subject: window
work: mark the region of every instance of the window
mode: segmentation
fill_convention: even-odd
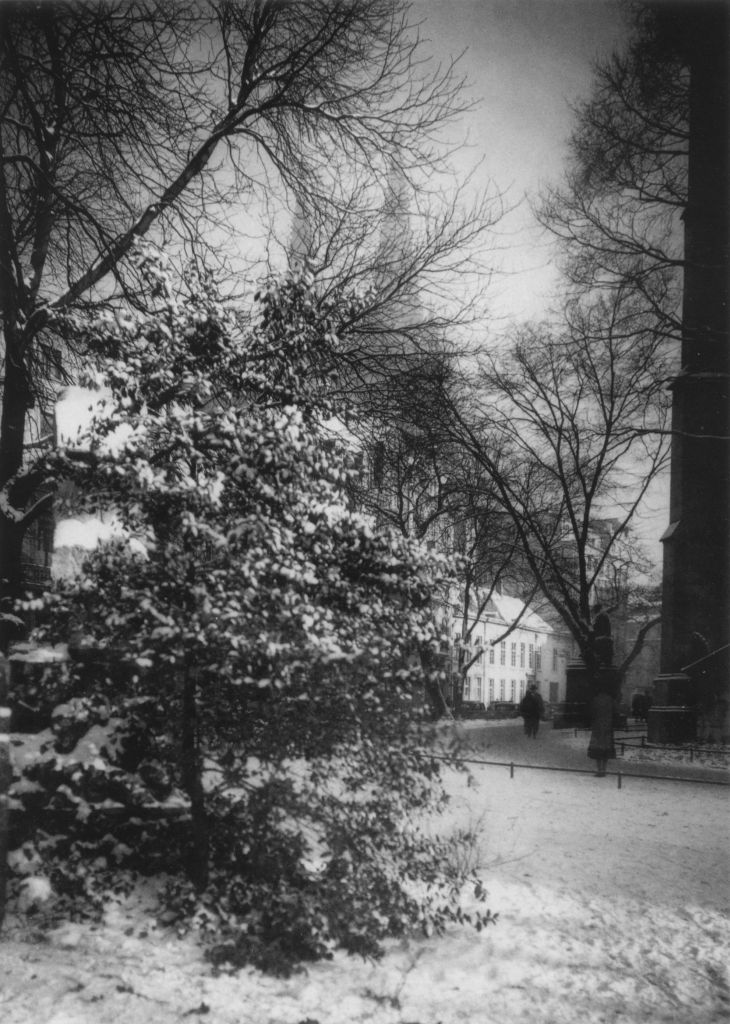
[[[525,681],[523,679],[520,684],[519,690],[519,694],[521,698],[525,695],[526,685]]]
[[[500,645],[500,665],[506,665],[506,641],[502,641]]]
[[[516,682],[514,679],[511,681],[510,692],[510,698],[513,703],[515,701],[516,693]]]
[[[494,696],[495,682],[493,678],[489,678],[489,701],[490,703],[494,701]]]
[[[482,681],[482,676],[474,676],[474,699],[480,702],[483,700]]]
[[[534,645],[530,643],[528,654],[528,665],[531,670],[533,668],[534,656]]]
[[[500,683],[500,700],[505,700],[505,680],[501,678]]]
[[[470,680],[468,676],[464,679],[463,688],[463,700],[470,700]]]
[[[520,667],[525,668],[525,644],[521,642],[520,647]],[[531,661],[530,664],[531,666]]]
[[[537,670],[541,669],[541,649],[542,648],[538,647],[535,652],[535,666]]]
[[[517,659],[517,644],[512,642],[510,653],[510,663],[512,667],[516,667]]]
[[[549,699],[551,703],[558,703],[558,682],[551,682],[549,685],[550,694]]]
[[[495,652],[493,646],[490,645],[489,650],[489,664],[491,665],[495,664]]]
[[[552,667],[553,671],[557,671],[558,665],[558,653],[557,648],[554,647],[552,653]]]

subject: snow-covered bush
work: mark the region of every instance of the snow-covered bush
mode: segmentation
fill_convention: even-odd
[[[49,660],[36,660],[33,656],[36,650],[27,645],[13,646],[12,671],[12,680],[9,688],[12,701],[12,723],[15,730],[21,732],[36,732],[49,726],[53,709],[74,693],[74,682],[70,672],[68,659],[54,656],[55,651]]]
[[[19,896],[18,907],[25,905],[23,880],[39,873],[49,881],[51,894],[44,911],[49,919],[90,917],[101,911],[111,896],[128,891],[138,875],[182,870],[180,850],[189,832],[189,804],[174,787],[170,750],[165,747],[165,726],[159,703],[152,699],[128,702],[119,716],[110,714],[111,702],[103,693],[92,693],[84,698],[74,698],[58,706],[50,729],[15,742],[14,777],[10,789],[11,808],[10,863],[13,877],[12,894]]]
[[[459,917],[456,894],[464,878],[448,845],[422,834],[419,823],[440,804],[438,767],[420,740],[423,679],[417,652],[437,645],[429,603],[446,576],[445,560],[402,537],[380,530],[347,503],[348,451],[327,426],[336,410],[326,396],[338,359],[337,324],[346,321],[351,299],[318,300],[305,279],[291,277],[264,288],[248,326],[242,329],[207,280],[176,297],[157,259],[143,258],[155,311],[91,324],[70,323],[95,359],[86,381],[108,389],[112,396],[84,446],[57,456],[56,471],[71,476],[91,506],[111,505],[134,544],[118,540],[93,551],[80,578],[60,584],[45,598],[43,639],[51,640],[81,633],[101,651],[121,651],[117,677],[86,672],[88,708],[101,707],[127,739],[109,746],[101,768],[55,766],[39,784],[80,802],[66,827],[67,857],[85,848],[93,861],[106,834],[120,839],[123,863],[138,865],[148,852],[135,807],[165,803],[165,794],[184,794],[186,818],[159,816],[154,839],[166,849],[166,869],[184,864],[188,882],[175,882],[167,893],[168,913],[205,923],[220,956],[270,964],[326,955],[336,945],[374,955],[383,937],[416,925],[429,929]],[[111,815],[104,835],[89,835],[104,787],[115,790],[126,813]],[[131,737],[141,741],[136,764]],[[74,777],[59,786],[58,770]]]

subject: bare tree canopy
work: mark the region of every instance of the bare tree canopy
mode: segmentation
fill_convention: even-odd
[[[460,84],[451,69],[415,72],[417,35],[408,35],[404,10],[383,0],[359,4],[209,3],[186,9],[166,3],[3,5],[3,166],[12,266],[27,292],[21,299],[61,307],[76,300],[118,267],[132,240],[156,226],[195,238],[234,198],[248,202],[283,183],[310,208],[334,206],[348,194],[348,184],[339,174],[344,164],[372,170],[398,166],[406,176],[437,159],[430,137],[455,112]],[[220,159],[227,156],[229,173],[222,176]]]
[[[569,303],[561,329],[527,325],[506,355],[491,359],[459,396],[443,396],[445,433],[483,470],[487,486],[516,530],[521,555],[542,593],[568,627],[589,666],[594,662],[592,604],[615,559],[651,481],[667,461],[665,428],[669,405],[662,373],[662,335],[655,332],[640,304],[620,291],[593,301]],[[597,523],[601,522],[601,544],[595,545]]]
[[[405,4],[383,0],[361,2],[213,2],[185,5],[159,0],[126,2],[29,4],[11,2],[0,4],[0,304],[5,353],[0,440],[0,486],[5,490],[0,516],[1,573],[12,596],[19,589],[19,540],[44,504],[29,503],[42,478],[25,472],[25,444],[39,442],[59,381],[67,380],[73,367],[73,338],[60,343],[53,330],[53,317],[71,307],[90,310],[111,300],[137,304],[141,294],[130,251],[146,235],[184,257],[234,271],[266,258],[266,239],[288,234],[289,211],[300,209],[327,248],[319,261],[354,287],[373,286],[380,263],[381,276],[361,337],[392,339],[392,304],[399,302],[401,333],[424,327],[423,295],[443,273],[463,272],[494,212],[479,202],[462,216],[448,199],[435,218],[428,209],[443,162],[442,129],[461,108],[462,84],[452,63],[442,67],[427,60]],[[409,235],[410,248],[385,258],[385,245],[372,242],[389,211],[384,199],[393,180],[404,203],[409,197],[427,230]],[[350,365],[356,368],[362,348],[355,344]],[[362,379],[371,380],[372,360]]]
[[[564,268],[570,281],[579,287],[631,286],[667,333],[680,334],[680,273],[684,260],[681,218],[687,199],[687,162],[689,143],[689,73],[679,53],[663,44],[654,10],[644,5],[636,14],[634,37],[625,52],[613,54],[596,66],[592,96],[575,107],[575,126],[570,140],[569,163],[564,185],[547,190],[537,214],[541,220],[564,244]]]

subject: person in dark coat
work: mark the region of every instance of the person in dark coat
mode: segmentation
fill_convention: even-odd
[[[616,757],[613,730],[615,721],[618,715],[618,705],[611,693],[604,691],[599,691],[594,698],[591,705],[591,714],[592,730],[588,747],[587,756],[597,762],[597,774],[600,778],[606,775],[607,764],[608,760]]]
[[[544,703],[542,697],[537,689],[537,685],[533,683],[529,686],[527,691],[519,705],[519,711],[524,720],[524,727],[525,733],[528,737],[537,738],[540,721],[544,714]]]

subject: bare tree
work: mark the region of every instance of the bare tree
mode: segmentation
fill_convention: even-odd
[[[630,5],[633,32],[628,49],[599,66],[592,98],[577,109],[570,170],[565,187],[551,191],[541,209],[542,222],[563,240],[567,273],[578,287],[630,287],[662,332],[679,343],[673,382],[671,491],[668,527],[664,536],[664,582],[661,672],[668,678],[696,660],[694,637],[702,635],[715,657],[713,690],[727,698],[726,654],[730,616],[730,459],[729,346],[730,162],[726,131],[730,115],[730,8],[724,0],[702,2],[656,0]]]
[[[564,185],[548,189],[538,210],[539,220],[563,242],[563,266],[569,282],[582,289],[630,286],[665,333],[680,336],[681,270],[684,258],[681,219],[687,200],[687,163],[689,144],[689,74],[676,52],[662,45],[649,6],[635,10],[635,32],[626,50],[597,63],[591,97],[574,108],[575,126],[570,140],[569,159]]]
[[[438,137],[441,127],[460,109],[462,84],[451,65],[441,68],[422,60],[418,30],[409,26],[406,6],[385,0],[352,3],[306,0],[297,3],[212,1],[188,7],[159,0],[114,3],[0,4],[0,304],[5,352],[0,437],[0,576],[6,601],[20,592],[22,537],[52,499],[38,487],[44,481],[43,466],[28,469],[28,445],[41,445],[56,385],[73,374],[74,338],[57,338],[53,318],[71,307],[91,310],[110,301],[138,302],[138,287],[130,252],[140,238],[148,235],[190,257],[208,261],[226,252],[224,226],[241,251],[242,236],[255,251],[257,231],[268,237],[271,221],[299,202],[324,224],[347,223],[350,254],[364,223],[383,202],[374,198],[394,167],[414,195],[425,195],[428,173],[440,167]],[[460,243],[481,230],[469,216],[452,233],[436,225],[415,250],[408,282],[435,272]],[[384,304],[372,303],[372,322]]]
[[[478,462],[469,461],[458,475],[458,498],[453,513],[455,541],[454,548],[459,560],[459,579],[458,600],[453,604],[461,623],[457,649],[457,670],[459,681],[454,697],[454,705],[458,712],[463,695],[467,674],[483,653],[471,643],[477,625],[486,613],[494,596],[507,590],[522,597],[522,611],[491,641],[495,645],[506,639],[519,626],[538,590],[537,586],[522,555],[519,537],[511,519],[502,508],[492,479]]]
[[[454,692],[454,709],[459,712],[467,672],[480,654],[469,647],[475,627],[496,594],[506,590],[519,594],[524,600],[523,612],[505,627],[497,642],[503,640],[517,628],[538,589],[526,565],[512,520],[501,507],[493,483],[482,467],[445,436],[434,410],[440,408],[439,394],[448,387],[454,371],[442,352],[439,359],[421,360],[420,372],[407,374],[402,390],[392,397],[400,415],[385,425],[382,418],[369,424],[371,431],[360,438],[365,464],[355,495],[356,503],[379,522],[388,524],[404,535],[428,542],[453,555],[457,591],[441,595],[444,606],[452,606],[462,621],[457,645],[457,672],[460,681]]]
[[[562,330],[527,326],[505,358],[491,359],[458,401],[445,395],[441,405],[449,410],[444,422],[447,434],[485,473],[501,507],[516,529],[522,556],[539,588],[574,638],[589,669],[598,665],[593,618],[595,598],[649,485],[667,461],[665,426],[669,403],[657,368],[663,339],[647,325],[644,310],[620,293],[603,297],[591,306],[580,303],[569,304]],[[601,544],[596,545],[596,522],[603,521]]]
[[[335,380],[330,382],[331,395],[342,394],[355,405],[363,439],[386,429],[394,438],[407,422],[423,438],[429,434],[428,415],[416,422],[424,394],[434,394],[434,383],[447,378],[456,359],[468,353],[472,336],[484,324],[493,250],[489,232],[505,212],[501,195],[488,188],[475,198],[470,180],[462,180],[448,192],[434,195],[427,187],[414,191],[400,172],[394,174],[391,167],[376,195],[381,204],[371,207],[366,188],[356,187],[345,210],[318,211],[305,202],[299,206],[292,257],[312,274],[318,296],[325,303],[333,291],[358,293],[362,299],[336,325],[339,342]]]

